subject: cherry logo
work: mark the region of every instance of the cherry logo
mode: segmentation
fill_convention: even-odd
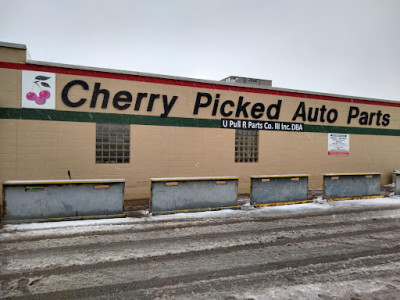
[[[36,104],[41,105],[45,104],[47,99],[50,98],[51,95],[49,91],[43,88],[51,88],[51,87],[46,81],[52,77],[42,76],[36,76],[32,86],[31,92],[26,93],[26,99],[30,100],[31,101],[35,101]],[[32,90],[36,90],[35,89],[39,91],[38,95]]]

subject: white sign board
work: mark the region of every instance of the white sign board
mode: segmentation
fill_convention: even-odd
[[[329,133],[328,136],[328,155],[345,155],[343,156],[349,155],[349,146],[350,142],[349,141],[350,137],[349,134],[343,134]]]
[[[22,71],[22,108],[49,109],[55,109],[55,73],[42,72],[32,71]]]

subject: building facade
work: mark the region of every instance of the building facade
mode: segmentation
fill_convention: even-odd
[[[0,180],[34,180],[65,179],[79,179],[126,178],[125,200],[145,199],[150,197],[150,178],[164,177],[239,176],[239,193],[250,193],[250,175],[273,174],[310,174],[309,187],[313,189],[322,187],[322,172],[382,172],[382,185],[391,182],[391,171],[400,168],[400,102],[388,101],[274,88],[267,85],[248,85],[230,81],[211,81],[38,62],[27,60],[27,51],[24,45],[0,43]]]

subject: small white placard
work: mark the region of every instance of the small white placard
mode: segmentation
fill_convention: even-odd
[[[55,109],[55,79],[56,77],[55,73],[42,72],[32,71],[22,71],[22,108],[49,109]]]
[[[328,136],[328,155],[340,155],[345,156],[349,155],[349,141],[350,137],[349,134],[343,134],[329,133]]]

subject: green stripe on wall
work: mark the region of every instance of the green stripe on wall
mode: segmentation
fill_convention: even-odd
[[[167,126],[188,127],[221,128],[221,121],[218,119],[208,119],[186,118],[171,117],[163,118],[155,116],[134,115],[124,114],[114,114],[110,113],[61,111],[57,110],[25,109],[7,108],[0,108],[0,119],[13,119],[36,120],[66,121],[73,122],[106,123],[133,124],[144,125]],[[304,132],[327,133],[343,133],[354,134],[377,135],[400,136],[400,130],[396,129],[365,128],[357,127],[329,126],[304,124]]]
[[[0,108],[0,119],[14,119],[37,120],[67,121],[74,122],[105,123],[132,124],[146,125],[167,126],[190,127],[195,127],[220,128],[220,120],[212,119],[179,118],[174,117],[160,118],[162,117],[153,116],[135,115],[123,114],[79,112],[52,110],[28,109]]]
[[[342,133],[353,134],[376,135],[399,136],[400,136],[400,130],[394,129],[367,128],[354,127],[332,126],[318,125],[314,125],[304,124],[304,132],[331,133]]]

